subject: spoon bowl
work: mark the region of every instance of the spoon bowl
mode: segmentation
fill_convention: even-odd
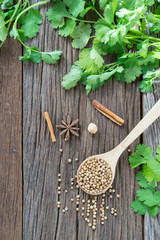
[[[144,117],[137,125],[121,143],[116,147],[112,150],[106,153],[95,155],[88,158],[82,162],[78,169],[77,174],[77,181],[82,190],[91,195],[98,195],[103,193],[109,188],[110,188],[114,180],[115,176],[115,171],[119,158],[125,149],[137,138],[159,117],[160,117],[160,100],[158,100],[158,101],[154,106]],[[92,185],[92,181],[97,182],[97,186],[99,186],[97,179],[102,178],[107,180],[105,174],[106,176],[107,171],[106,162],[109,167],[107,168],[111,170],[111,174],[107,176],[109,176],[108,185],[104,184],[100,184],[100,187],[99,187],[93,191],[89,191],[88,188]],[[102,174],[104,176],[99,177],[99,175],[96,176],[96,172],[98,175],[98,169],[99,169],[100,174],[102,171],[98,168],[98,164],[99,162],[101,167],[103,170],[103,165],[106,169],[106,172]],[[88,168],[87,170],[85,166],[86,172],[82,173],[84,174],[84,178],[81,177],[81,170],[88,162]],[[85,178],[88,178],[87,186],[86,187]],[[89,174],[93,175],[92,170],[94,173],[94,177],[89,175]],[[97,164],[94,163],[94,166],[93,164],[96,160]],[[92,178],[94,178],[95,176],[96,180]],[[89,170],[91,167],[91,171]],[[99,181],[102,182],[101,179]]]

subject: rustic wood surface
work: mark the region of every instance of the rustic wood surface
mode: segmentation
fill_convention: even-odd
[[[60,61],[55,65],[48,65],[44,63],[36,64],[29,62],[23,63],[23,69],[21,69],[21,63],[17,60],[21,50],[18,44],[16,45],[17,51],[15,60],[15,52],[10,52],[4,46],[0,54],[0,68],[5,76],[1,79],[0,94],[4,106],[6,101],[10,101],[12,105],[8,114],[8,109],[4,108],[0,120],[2,132],[1,145],[5,144],[5,148],[0,153],[0,157],[5,159],[1,162],[0,174],[2,179],[0,187],[2,193],[2,200],[0,204],[0,211],[2,211],[2,231],[0,231],[0,239],[10,240],[9,236],[17,240],[50,240],[54,239],[61,240],[99,240],[103,239],[108,240],[156,240],[160,239],[159,226],[159,216],[151,219],[146,214],[145,219],[132,211],[130,205],[135,196],[137,186],[135,177],[137,171],[129,167],[128,160],[129,153],[126,149],[120,159],[117,167],[115,180],[113,186],[120,195],[120,200],[114,198],[110,201],[106,195],[106,203],[117,208],[118,216],[114,217],[108,213],[108,218],[103,227],[98,218],[96,231],[91,230],[81,216],[81,211],[77,213],[75,203],[71,203],[70,199],[78,194],[87,200],[92,198],[78,189],[70,190],[70,178],[76,175],[77,168],[84,159],[91,155],[106,152],[118,145],[139,121],[142,117],[160,97],[159,88],[159,83],[155,83],[153,93],[141,96],[138,86],[138,82],[131,84],[124,84],[113,79],[98,90],[86,96],[84,87],[80,85],[66,92],[61,86],[62,76],[67,73],[74,61],[78,59],[78,51],[72,48],[70,39],[59,37],[57,32],[50,28],[50,24],[45,20],[41,27],[39,36],[29,43],[33,46],[37,46],[43,51],[49,51],[55,49],[64,50]],[[68,114],[74,119],[79,118],[80,138],[72,137],[67,143],[59,136],[60,131],[56,128],[56,124],[60,124],[61,120],[66,118]],[[125,123],[121,128],[99,113],[91,104],[94,98],[124,119]],[[153,126],[144,133],[144,142],[154,147],[159,144],[159,138],[160,128],[159,121],[156,121]],[[43,116],[44,111],[49,112],[57,140],[56,143],[52,143],[46,122]],[[87,131],[87,127],[90,122],[96,123],[99,129],[95,136],[91,136]],[[60,171],[62,178],[60,200],[57,193],[58,179],[57,175]],[[22,186],[22,172],[21,133],[23,125],[23,189]],[[17,144],[16,158],[11,146],[11,134],[17,137],[17,142],[12,138],[13,147]],[[134,152],[136,146],[143,138],[138,138],[129,148]],[[21,112],[22,103],[21,76],[23,76],[23,120]],[[7,72],[8,65],[13,58],[15,66]],[[22,229],[22,190],[23,192],[23,237],[21,237]],[[56,204],[59,199],[61,203],[61,209],[57,209]],[[66,205],[69,209],[65,214],[61,211]],[[41,12],[45,14],[47,7],[41,7]],[[72,164],[67,163],[68,158],[72,158]],[[8,117],[9,112],[14,118]],[[112,56],[107,61],[113,61]],[[6,89],[3,95],[1,89]],[[79,161],[74,161],[77,156]],[[63,193],[66,188],[68,193]],[[16,195],[16,202],[13,201]],[[7,84],[11,84],[9,89]],[[62,148],[63,152],[58,151]],[[7,137],[5,130],[7,128]]]
[[[0,197],[0,239],[3,240],[11,240],[9,239],[17,240],[21,239],[22,233],[22,164],[22,63],[18,60],[18,56],[22,54],[22,50],[21,45],[17,42],[10,39],[5,43],[3,47],[0,51]]]

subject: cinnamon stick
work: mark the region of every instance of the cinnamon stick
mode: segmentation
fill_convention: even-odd
[[[96,100],[93,100],[92,105],[100,112],[105,116],[109,118],[111,120],[116,123],[120,126],[122,126],[124,122],[124,120],[105,107],[100,103]]]
[[[49,116],[48,112],[44,112],[43,115],[47,122],[51,137],[52,141],[52,142],[56,142],[55,134],[54,133],[52,124]]]

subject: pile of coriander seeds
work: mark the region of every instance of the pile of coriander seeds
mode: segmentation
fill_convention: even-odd
[[[91,229],[95,231],[97,226],[97,222],[100,222],[102,226],[103,225],[104,225],[108,215],[109,214],[113,215],[115,218],[117,215],[117,209],[109,204],[105,203],[110,199],[110,200],[115,197],[119,199],[120,195],[116,193],[115,189],[112,188],[112,185],[106,192],[102,194],[97,196],[93,196],[86,194],[85,198],[83,197],[84,195],[77,182],[77,176],[69,178],[69,185],[66,189],[62,189],[61,186],[62,184],[61,173],[57,173],[57,184],[58,182],[57,191],[57,209],[64,214],[67,214],[68,210],[71,209],[76,211],[78,215],[82,218]],[[69,198],[67,197],[71,195],[72,197],[68,200],[70,201],[62,201],[64,202],[68,202],[67,206],[65,203],[62,207],[61,199]],[[68,165],[71,165],[73,161],[72,159],[68,159]],[[76,157],[75,161],[77,162],[78,160]]]
[[[101,159],[92,159],[90,160],[86,160],[81,166],[78,172],[78,182],[80,186],[85,192],[89,194],[96,195],[102,192],[107,189],[110,185],[112,180],[112,171],[110,166],[105,160]]]

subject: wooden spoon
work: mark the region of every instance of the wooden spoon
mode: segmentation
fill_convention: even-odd
[[[138,137],[160,116],[160,99],[154,106],[144,117],[137,125],[121,143],[116,147],[112,150],[106,153],[95,155],[90,157],[83,161],[81,165],[79,167],[77,173],[77,181],[80,187],[81,187],[80,183],[81,183],[80,179],[79,172],[84,163],[85,163],[90,160],[97,159],[102,159],[109,164],[112,170],[112,179],[110,183],[103,191],[99,190],[98,193],[93,194],[89,193],[92,195],[98,195],[104,193],[112,184],[114,180],[116,166],[120,156],[127,147]],[[82,190],[88,193],[88,191],[85,191],[83,188]]]

